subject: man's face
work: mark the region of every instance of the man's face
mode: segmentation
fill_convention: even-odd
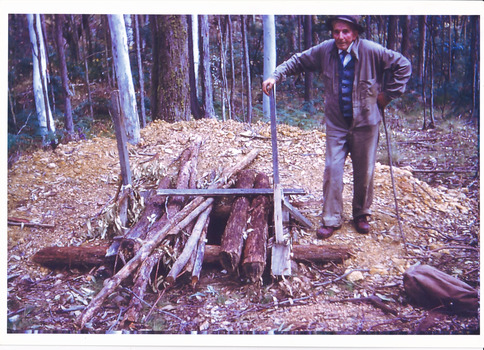
[[[358,33],[350,24],[343,21],[335,21],[333,24],[333,29],[332,34],[336,44],[337,48],[341,50],[347,50],[351,43],[358,37]]]

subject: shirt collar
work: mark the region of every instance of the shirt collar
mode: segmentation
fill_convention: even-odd
[[[351,54],[352,48],[353,48],[354,40],[349,46],[347,50],[346,51],[346,52]],[[338,49],[338,53],[340,54],[345,50]]]

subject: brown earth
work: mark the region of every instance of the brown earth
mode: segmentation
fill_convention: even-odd
[[[325,143],[324,133],[280,125],[278,129],[281,181],[285,188],[303,188],[308,195],[294,196],[289,200],[314,224],[314,230],[293,229],[294,241],[301,244],[343,244],[352,246],[353,256],[342,264],[295,264],[293,275],[281,280],[266,278],[263,283],[250,285],[214,266],[205,266],[200,282],[194,290],[184,279],[162,293],[154,309],[150,311],[160,295],[150,291],[146,299],[145,319],[127,329],[119,322],[131,297],[128,284],[111,295],[98,315],[87,325],[90,332],[114,331],[184,333],[191,332],[214,333],[265,333],[269,332],[357,334],[368,333],[394,333],[479,334],[479,318],[426,310],[410,303],[402,284],[402,273],[414,263],[429,264],[476,287],[479,283],[479,218],[478,187],[450,189],[443,186],[433,187],[414,177],[409,169],[394,168],[404,236],[400,234],[395,214],[389,167],[377,163],[371,234],[359,235],[351,224],[352,172],[350,159],[346,164],[344,197],[345,223],[335,236],[323,242],[315,236],[321,212]],[[82,309],[102,286],[105,275],[102,269],[87,271],[68,269],[53,271],[31,262],[32,256],[43,247],[106,243],[113,233],[95,229],[102,211],[116,193],[119,174],[116,139],[102,137],[58,145],[56,150],[41,150],[21,156],[8,171],[8,216],[24,218],[32,222],[54,225],[55,228],[8,226],[8,332],[77,332],[75,322]],[[250,167],[272,176],[270,129],[264,122],[250,125],[231,121],[202,120],[176,123],[154,122],[142,131],[142,143],[129,147],[135,185],[139,191],[154,186],[156,180],[198,134],[205,138],[200,153],[198,172],[200,185],[253,148],[260,148],[260,155]],[[376,295],[396,314],[387,313],[370,303],[346,300]],[[404,250],[403,239],[409,244]]]

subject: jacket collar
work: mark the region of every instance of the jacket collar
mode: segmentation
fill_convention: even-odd
[[[358,49],[360,41],[360,39],[359,37],[352,43],[350,52],[355,59],[358,60],[359,60],[359,54]],[[336,55],[339,55],[339,51],[334,43],[334,47],[333,50]]]

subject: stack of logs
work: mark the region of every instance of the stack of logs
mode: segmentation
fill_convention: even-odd
[[[182,275],[190,274],[192,285],[195,286],[199,278],[202,263],[218,261],[227,271],[243,275],[247,281],[260,281],[268,261],[267,251],[272,203],[271,196],[259,195],[250,197],[242,196],[230,198],[231,208],[221,240],[220,246],[207,245],[207,232],[214,204],[214,198],[204,197],[171,196],[167,198],[152,190],[139,221],[132,225],[122,237],[116,237],[110,246],[86,247],[49,247],[38,252],[33,258],[35,262],[48,266],[96,265],[114,262],[106,258],[106,252],[115,251],[115,263],[123,266],[109,279],[104,282],[104,287],[92,300],[81,315],[78,321],[81,329],[93,317],[105,299],[129,276],[133,276],[134,284],[132,289],[133,295],[124,321],[137,322],[142,308],[142,301],[150,281],[156,281],[166,268],[167,273],[162,279],[169,285],[173,285],[176,279]],[[211,189],[235,187],[242,188],[270,188],[270,182],[267,175],[251,170],[244,170],[258,155],[258,150],[252,150],[234,165],[225,169],[219,179],[207,187]],[[179,158],[178,176],[167,176],[159,181],[158,189],[169,188],[175,177],[176,189],[195,188],[197,164],[201,141],[197,140],[193,145],[182,152]],[[316,246],[293,246],[293,260],[324,261],[340,261],[349,257],[349,250],[344,247]],[[175,258],[170,268],[165,263],[168,255]]]

